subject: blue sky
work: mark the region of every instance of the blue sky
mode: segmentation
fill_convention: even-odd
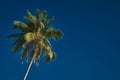
[[[64,32],[64,36],[63,39],[53,42],[52,40],[52,43],[53,47],[57,54],[57,57],[55,61],[50,63],[51,64],[45,64],[44,61],[44,57],[41,58],[40,66],[37,69],[33,63],[33,65],[29,74],[27,80],[120,80],[120,41],[120,1],[118,0],[19,0],[21,1],[15,0],[1,0],[0,3],[0,11],[1,9],[0,16],[0,34],[1,40],[0,38],[1,43],[0,48],[1,52],[0,53],[0,76],[1,80],[22,80],[26,71],[28,64],[28,63],[21,64],[20,57],[20,52],[14,56],[11,51],[12,45],[12,40],[7,40],[7,36],[10,34],[15,33],[12,29],[14,19],[15,20],[19,20],[24,21],[24,17],[27,9],[31,11],[34,15],[35,10],[38,8],[42,10],[46,9],[48,13],[48,16],[55,16],[55,20],[53,22],[54,27],[58,29],[60,29]]]

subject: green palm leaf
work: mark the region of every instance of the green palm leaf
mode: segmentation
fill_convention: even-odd
[[[50,23],[51,22],[54,20],[54,16],[53,16],[49,18],[43,22],[47,27]]]
[[[14,21],[14,25],[13,29],[16,30],[20,30],[24,32],[27,30],[28,31],[31,29],[24,23],[20,21]]]
[[[12,49],[12,52],[15,53],[19,51],[21,48],[22,50],[22,46],[24,42],[19,42],[15,45],[14,46]]]
[[[47,63],[48,63],[53,60],[55,59],[56,55],[54,51],[50,51],[47,55],[46,53],[45,60]]]
[[[27,62],[30,56],[30,51],[31,45],[30,44],[32,43],[29,43],[23,51],[21,55],[21,60],[23,60],[26,55],[27,60],[26,60]]]
[[[47,11],[45,9],[42,13],[40,18],[42,22],[43,21],[46,20],[47,16]]]
[[[16,38],[20,38],[19,37],[24,35],[26,33],[19,33],[17,34],[13,34],[8,36],[8,39]]]
[[[33,16],[29,10],[27,10],[27,14],[24,18],[30,22],[35,23],[36,23],[36,16]]]
[[[38,8],[36,11],[36,18],[39,19],[40,19],[40,10]]]
[[[47,28],[43,33],[46,37],[50,37],[54,39],[55,40],[61,38],[62,38],[63,34],[64,33],[60,30],[57,30],[51,27]]]

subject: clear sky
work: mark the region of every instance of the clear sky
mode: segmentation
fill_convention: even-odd
[[[48,13],[48,16],[55,16],[55,20],[53,22],[54,27],[58,29],[60,29],[64,32],[64,36],[63,39],[53,42],[52,40],[52,43],[53,47],[57,54],[57,57],[55,61],[50,63],[51,64],[45,64],[44,61],[44,57],[42,56],[40,64],[38,68],[37,69],[33,63],[33,65],[28,76],[27,80],[120,80],[120,1],[118,0],[0,0],[0,43],[1,41],[0,50],[0,80],[23,80],[24,75],[26,71],[28,64],[29,63],[24,62],[24,64],[21,64],[20,57],[20,52],[14,56],[11,51],[12,45],[12,40],[7,40],[7,35],[14,33],[15,33],[12,29],[14,19],[15,20],[19,20],[24,21],[24,17],[27,9],[31,11],[34,15],[35,10],[38,8],[41,10],[46,9]]]

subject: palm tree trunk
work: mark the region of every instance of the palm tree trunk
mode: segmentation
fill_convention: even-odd
[[[39,48],[37,47],[40,45],[36,45],[35,48],[36,48],[32,58],[32,60],[31,60],[26,73],[24,77],[24,80],[26,80],[27,76],[29,72],[33,62],[36,56],[36,54]]]
[[[26,73],[24,77],[24,80],[26,80],[26,79],[31,67],[34,60],[34,58],[31,59],[33,60],[31,60]]]

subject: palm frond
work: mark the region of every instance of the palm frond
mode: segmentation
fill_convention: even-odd
[[[41,21],[42,21],[46,20],[47,16],[47,12],[48,11],[44,10],[41,15]]]
[[[36,29],[36,24],[35,24],[31,22],[30,22],[25,23],[29,26],[30,30],[27,32],[34,32]]]
[[[53,60],[55,59],[56,55],[56,54],[52,49],[49,53],[50,59]]]
[[[47,55],[46,53],[45,59],[46,63],[48,63],[53,60],[55,59],[56,55],[54,51],[50,51]]]
[[[29,27],[24,23],[20,21],[14,21],[14,24],[13,29],[16,30],[20,30],[24,31],[29,30]]]
[[[46,38],[44,38],[42,39],[45,46],[49,46],[52,47],[50,41]]]
[[[36,18],[39,19],[40,19],[40,10],[38,8],[36,11]]]
[[[29,48],[25,48],[22,53],[21,56],[21,57],[22,62],[24,58],[27,53],[28,49]]]
[[[26,55],[27,60],[26,58],[26,62],[27,62],[30,56],[30,52],[31,44],[30,42],[23,51],[21,55],[21,60],[23,60]]]
[[[20,42],[26,43],[25,42],[24,37],[22,36],[17,38],[16,39],[13,43],[13,45],[15,45]]]
[[[44,51],[47,55],[51,50],[51,46],[45,44],[45,46],[43,48]]]
[[[43,22],[47,27],[48,23],[49,25],[51,21],[52,22],[54,20],[54,16],[53,16],[49,18]]]
[[[36,23],[36,16],[33,16],[29,10],[27,10],[27,14],[24,18],[29,21],[33,23]]]
[[[22,46],[24,42],[18,42],[17,44],[13,46],[12,51],[14,53],[18,52],[21,48],[22,50]]]
[[[45,61],[48,62],[54,59],[55,59],[55,53],[52,49],[52,47],[48,39],[46,37],[43,41],[43,42],[45,46],[43,48],[44,53],[45,51],[46,57]]]
[[[45,58],[45,62],[48,63],[51,61],[49,55],[46,55]]]
[[[9,39],[17,38],[24,35],[26,33],[20,33],[16,34],[13,34],[8,36],[8,40]]]
[[[62,38],[63,34],[64,33],[60,30],[55,29],[51,27],[47,28],[43,33],[46,37],[49,37],[54,39],[55,40],[59,38]]]
[[[37,24],[37,29],[36,27],[37,30],[36,31],[40,30],[38,31],[40,31],[46,26],[42,23],[44,22],[38,21]]]

